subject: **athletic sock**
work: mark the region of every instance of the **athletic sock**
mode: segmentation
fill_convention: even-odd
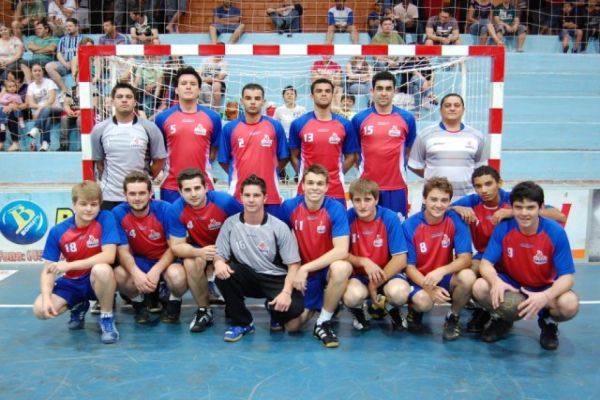
[[[107,312],[101,311],[100,317],[103,318],[112,318],[113,316],[113,312],[111,311],[112,312]]]
[[[320,314],[316,322],[316,325],[320,325],[324,322],[331,320],[332,316],[333,316],[333,312],[329,312],[324,309],[322,309]]]
[[[177,297],[172,294],[174,293],[170,293],[169,297],[169,301],[181,301],[182,299],[181,297]]]

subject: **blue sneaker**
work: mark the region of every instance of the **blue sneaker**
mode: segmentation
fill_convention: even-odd
[[[114,317],[102,317],[99,319],[99,323],[101,331],[101,339],[102,343],[106,344],[110,344],[115,343],[119,340],[119,333],[115,325],[114,321]]]
[[[228,328],[224,335],[224,341],[230,342],[234,342],[238,341],[245,335],[250,333],[254,333],[255,329],[252,323],[247,326],[232,326]]]
[[[85,316],[90,306],[89,300],[85,300],[81,302],[74,305],[71,309],[70,319],[67,327],[71,330],[78,330],[84,328],[85,320]]]

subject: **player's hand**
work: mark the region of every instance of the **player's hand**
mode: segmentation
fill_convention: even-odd
[[[524,288],[521,288],[521,292],[529,297],[518,305],[519,316],[527,320],[533,319],[537,316],[538,312],[547,306],[550,299],[545,292],[533,292],[528,290]]]
[[[490,294],[491,301],[493,309],[497,309],[504,300],[504,295],[505,291],[519,292],[519,290],[515,288],[498,277],[494,282],[491,287]]]
[[[507,219],[512,217],[513,215],[512,209],[509,209],[501,208],[494,213],[491,220],[494,225],[495,225],[499,224],[502,220]]]
[[[213,260],[215,255],[216,255],[216,246],[214,245],[207,245],[209,246],[205,246],[200,249],[201,257],[202,257],[207,261],[211,261]]]
[[[151,281],[148,278],[147,274],[146,274],[136,267],[135,271],[132,275],[133,281],[136,288],[140,293],[150,293],[154,291],[155,287]]]
[[[295,289],[303,293],[305,292],[307,284],[307,279],[308,273],[304,270],[301,267],[296,273],[293,280],[292,284]]]
[[[214,263],[215,275],[216,277],[222,280],[228,279],[234,272],[230,267],[229,265],[222,261]]]
[[[292,301],[289,293],[282,290],[272,301],[267,304],[273,307],[274,310],[280,312],[284,312],[288,311]]]
[[[42,307],[44,318],[49,319],[53,318],[57,316],[58,316],[58,312],[55,309],[51,300],[51,298],[47,298],[49,299],[42,299]]]
[[[48,271],[51,273],[58,274],[67,272],[69,269],[68,263],[65,261],[59,261],[49,265]]]
[[[434,270],[425,275],[425,278],[423,282],[424,286],[432,286],[430,287],[436,286],[444,277],[446,275],[444,270],[442,268],[438,268]]]
[[[384,308],[385,306],[385,297],[382,297],[378,295],[378,286],[377,286],[371,281],[370,281],[367,287],[368,288],[369,296],[370,297],[373,304],[374,305],[380,308]]]
[[[160,280],[161,273],[159,272],[154,268],[152,268],[147,274],[147,278],[152,284],[154,288],[153,290],[155,290]]]
[[[383,283],[385,279],[385,274],[381,268],[371,260],[367,258],[363,258],[362,265],[369,279],[369,282],[374,284],[376,288],[378,287]]]
[[[468,224],[474,223],[478,220],[473,209],[469,207],[457,206],[453,206],[452,209],[453,210],[457,213],[458,213],[461,218],[464,222]]]
[[[441,304],[452,301],[450,295],[447,290],[441,287],[436,287],[429,289],[425,289],[428,293],[432,299],[435,304]]]

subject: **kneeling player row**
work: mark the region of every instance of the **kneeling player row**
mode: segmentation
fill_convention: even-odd
[[[41,293],[33,308],[39,318],[51,318],[71,308],[70,329],[82,328],[89,300],[97,298],[101,307],[102,342],[111,343],[119,340],[112,313],[115,286],[132,299],[138,323],[149,322],[144,296],[155,291],[162,276],[171,292],[162,315],[163,322],[178,322],[182,296],[189,287],[198,307],[189,329],[198,333],[213,323],[208,300],[208,279],[214,267],[215,281],[222,293],[232,325],[225,333],[225,341],[236,341],[254,330],[252,316],[244,302],[245,297],[266,298],[273,329],[298,330],[318,313],[312,332],[327,348],[340,345],[330,320],[341,299],[352,310],[356,329],[364,329],[368,324],[361,308],[367,297],[378,303],[380,293],[385,295],[396,328],[406,326],[399,306],[409,302],[408,326],[418,330],[422,314],[438,303],[452,301],[442,334],[447,341],[460,336],[459,314],[473,294],[479,304],[492,312],[492,319],[482,337],[490,342],[504,337],[510,324],[505,313],[497,313],[506,291],[521,291],[527,298],[517,304],[519,317],[539,318],[542,329],[541,344],[546,348],[558,347],[556,321],[570,319],[577,313],[578,301],[572,291],[574,268],[566,233],[558,224],[542,216],[543,190],[533,182],[522,182],[509,194],[513,217],[502,211],[500,181],[494,170],[476,170],[473,179],[482,204],[497,209],[489,219],[470,222],[475,236],[479,226],[498,223],[486,244],[479,268],[482,277],[478,281],[471,254],[471,236],[466,223],[451,209],[452,187],[445,178],[432,178],[423,186],[423,209],[401,224],[396,214],[377,205],[379,193],[376,183],[361,178],[349,186],[353,208],[346,213],[341,203],[326,197],[329,176],[325,168],[313,164],[301,179],[305,194],[271,208],[277,219],[265,209],[266,184],[254,174],[241,183],[241,205],[226,193],[207,192],[200,170],[183,170],[177,179],[182,198],[171,205],[152,199],[151,183],[143,173],[130,173],[123,185],[127,202],[112,210],[117,222],[108,211],[99,212],[101,194],[96,184],[87,181],[73,188],[74,217],[52,228],[44,252],[45,267],[42,273]],[[478,179],[485,181],[489,175],[496,183],[495,196],[478,189]],[[465,220],[474,219],[464,204],[458,210]],[[111,270],[118,247],[120,265]],[[481,330],[475,320],[468,327]],[[66,273],[55,282],[56,272]],[[476,204],[470,209],[477,215]]]

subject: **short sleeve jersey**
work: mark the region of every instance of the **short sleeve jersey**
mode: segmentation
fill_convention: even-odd
[[[65,35],[60,38],[57,48],[57,53],[61,53],[66,61],[71,61],[76,56],[78,47],[80,43],[83,38],[83,35],[79,34],[75,36]]]
[[[279,193],[277,168],[279,160],[287,159],[289,156],[284,129],[280,123],[274,119],[263,115],[257,123],[247,124],[243,116],[226,124],[223,130],[218,156],[218,162],[229,164],[229,193],[235,196],[240,202],[240,190],[241,184],[248,176],[255,174],[265,180],[267,187],[267,196],[265,204],[281,204],[282,199]]]
[[[332,61],[326,62],[323,60],[317,60],[312,64],[311,69],[311,73],[317,74],[321,76],[331,76],[342,73],[342,69],[340,65],[336,62]]]
[[[557,222],[541,217],[540,218],[538,229],[534,235],[524,235],[519,229],[516,219],[512,218],[501,222],[494,231],[484,254],[483,258],[494,264],[499,263],[499,268],[518,283],[524,286],[536,288],[551,285],[558,277],[568,274],[575,274],[575,268],[569,242],[565,231]]]
[[[169,236],[181,238],[188,236],[193,244],[202,247],[209,245],[215,244],[217,236],[224,222],[228,217],[241,211],[242,207],[234,198],[226,193],[211,191],[206,193],[206,203],[204,207],[198,208],[194,208],[189,205],[181,197],[170,206],[168,213]]]
[[[213,16],[216,18],[224,18],[237,17],[241,17],[241,11],[240,9],[236,7],[231,7],[227,8],[220,6],[222,7],[218,7],[213,10]]]
[[[512,25],[515,19],[518,15],[514,6],[510,5],[506,8],[503,4],[499,4],[493,8],[493,16],[497,16],[500,20],[502,22],[508,25]]]
[[[299,195],[294,198],[286,200],[282,205],[282,211],[283,219],[293,230],[299,246],[302,263],[306,263],[316,259],[324,254],[333,248],[332,238],[349,235],[349,229],[344,207],[339,202],[326,197],[323,202],[322,206],[316,211],[312,211],[308,209],[303,195]]]
[[[407,252],[407,247],[400,220],[394,212],[381,206],[377,206],[376,214],[374,220],[370,221],[363,221],[359,219],[354,209],[348,210],[347,215],[351,233],[350,248],[350,253],[355,256],[360,257],[366,257],[383,269],[393,256]],[[362,266],[358,267],[354,266],[354,272],[365,276],[366,272]]]
[[[168,249],[168,245],[167,212],[169,208],[169,203],[159,200],[151,200],[148,214],[140,218],[134,215],[129,204],[123,203],[114,208],[112,211],[117,222],[121,242],[129,244],[130,251],[133,255],[143,257],[150,260],[159,260]]]
[[[350,7],[345,7],[342,9],[338,9],[335,7],[331,7],[328,12],[328,25],[336,25],[334,24],[343,25],[353,25],[353,11]]]
[[[459,29],[458,24],[455,18],[451,17],[447,22],[442,22],[439,18],[439,16],[433,16],[428,19],[426,27],[433,29],[434,35],[442,37],[447,37],[451,36],[452,32]]]
[[[360,167],[361,177],[372,180],[378,184],[381,190],[399,190],[407,187],[406,180],[404,175],[406,164],[405,156],[407,151],[414,143],[416,136],[416,126],[414,117],[407,111],[394,106],[390,114],[379,114],[373,106],[353,116],[352,123],[359,139],[361,160]]]
[[[492,218],[495,212],[502,208],[511,208],[509,193],[501,189],[499,190],[500,200],[498,205],[494,207],[490,207],[485,205],[482,198],[476,194],[472,194],[464,197],[451,204],[454,206],[460,206],[472,208],[478,221],[469,224],[470,231],[474,247],[480,253],[484,252],[494,229],[496,225],[492,222]]]
[[[443,219],[440,223],[433,225],[427,224],[423,210],[407,219],[402,226],[408,248],[408,264],[413,265],[424,275],[440,267],[448,264],[454,260],[454,254],[471,253],[471,240],[469,231],[467,226],[455,212],[451,211],[447,212]]]
[[[474,9],[475,10],[474,17],[480,20],[490,18],[491,10],[492,12],[493,5],[491,1],[486,4],[482,4],[477,0],[470,0],[470,7]]]
[[[409,167],[419,169],[425,169],[424,178],[429,179],[435,176],[446,177],[451,182],[455,196],[462,196],[473,193],[471,175],[475,168],[486,164],[488,158],[485,135],[472,127],[462,124],[459,131],[448,131],[442,123],[425,128],[417,137],[411,151],[408,163]]]
[[[318,120],[313,112],[309,112],[293,122],[290,128],[289,141],[289,147],[300,151],[300,161],[299,176],[302,176],[304,170],[314,164],[322,164],[330,174],[328,196],[337,199],[345,199],[345,193],[343,185],[343,155],[346,155],[359,152],[358,142],[355,131],[350,121],[336,114],[332,114],[332,119],[328,121]],[[304,193],[300,184],[298,190],[299,195]]]
[[[112,244],[117,245],[124,244],[119,237],[115,220],[113,214],[108,211],[100,211],[96,219],[87,226],[83,227],[77,227],[74,216],[54,226],[49,232],[42,256],[45,261],[52,262],[58,262],[62,254],[66,261],[70,262],[87,259],[102,252],[102,246]],[[71,279],[75,279],[85,275],[91,271],[91,268],[69,271],[65,273],[64,277]]]
[[[162,132],[168,152],[168,170],[167,177],[162,186],[165,189],[176,191],[178,187],[176,178],[178,173],[185,168],[194,167],[200,169],[203,173],[208,191],[214,189],[212,175],[210,155],[211,146],[218,147],[221,133],[221,120],[218,114],[206,107],[198,105],[196,112],[188,113],[181,110],[180,106],[176,105],[160,113],[156,118],[155,122]]]

